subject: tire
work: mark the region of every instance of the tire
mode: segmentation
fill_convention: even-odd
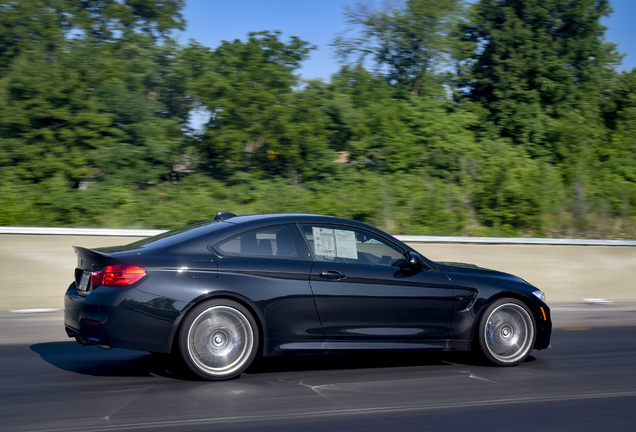
[[[259,343],[259,335],[258,328],[254,319],[248,310],[240,304],[230,300],[218,299],[202,303],[194,308],[186,317],[179,331],[178,347],[181,358],[186,367],[199,377],[209,380],[227,380],[237,377],[250,366],[256,355]]]
[[[486,310],[480,319],[477,333],[478,341],[478,346],[482,355],[488,362],[500,366],[515,366],[527,359],[535,343],[536,335],[534,318],[526,305],[516,299],[507,298],[494,301]]]

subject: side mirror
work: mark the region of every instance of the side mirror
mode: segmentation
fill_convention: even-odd
[[[407,257],[408,259],[409,265],[411,269],[420,269],[424,267],[425,266],[424,262],[422,258],[419,254],[413,252],[409,252]]]

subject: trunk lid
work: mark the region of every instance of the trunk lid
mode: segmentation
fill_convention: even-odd
[[[107,265],[111,258],[109,254],[77,246],[73,246],[74,249],[77,256],[77,266],[75,270],[75,282],[78,293],[84,295],[90,293],[92,289],[91,282],[91,272],[99,270]]]

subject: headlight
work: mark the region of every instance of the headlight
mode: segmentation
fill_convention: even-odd
[[[532,294],[533,294],[538,298],[545,303],[546,299],[545,293],[539,290],[535,291],[533,291]]]

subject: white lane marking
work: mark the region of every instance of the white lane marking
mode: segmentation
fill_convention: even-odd
[[[13,313],[23,314],[34,313],[41,313],[56,312],[61,310],[63,309],[57,308],[33,308],[29,309],[19,309],[11,310],[8,312]]]

